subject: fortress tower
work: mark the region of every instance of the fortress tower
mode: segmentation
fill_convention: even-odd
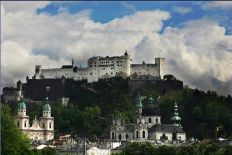
[[[155,58],[155,64],[157,64],[158,69],[158,73],[160,77],[160,79],[163,79],[163,77],[165,74],[165,58],[162,58],[158,57],[160,58]]]
[[[35,79],[40,79],[41,69],[42,71],[42,66],[40,65],[36,65],[35,68]]]
[[[29,118],[26,114],[26,105],[23,100],[23,98],[22,96],[18,105],[18,115],[16,119],[17,127],[22,130],[27,130],[29,127]]]
[[[45,132],[44,131],[45,140],[47,141],[54,138],[54,120],[52,116],[51,118],[51,106],[49,104],[48,97],[46,97],[46,101],[44,105],[43,106],[43,117],[41,117],[40,125],[41,125]]]

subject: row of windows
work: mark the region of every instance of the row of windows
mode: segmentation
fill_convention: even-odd
[[[50,121],[49,126],[50,130],[52,127],[52,123]],[[27,121],[24,122],[24,127],[27,127]],[[43,122],[42,127],[45,128],[45,124]],[[19,122],[18,120],[17,125],[19,127],[20,127]]]
[[[66,73],[62,75],[58,74],[59,73],[51,74],[50,72],[49,76],[54,76],[57,75],[62,76],[66,75],[64,76],[72,75],[72,73]]]
[[[100,61],[100,64],[105,64],[114,63],[114,61]],[[115,61],[118,63],[122,63],[122,61]],[[97,64],[95,60],[94,64]],[[92,65],[92,62],[89,64]]]
[[[113,72],[109,73],[112,75],[113,75]],[[90,75],[93,75],[93,73],[90,73]],[[108,75],[108,73],[104,74],[107,75]],[[118,72],[115,73],[118,74]]]
[[[100,68],[101,67],[105,67],[114,66],[114,64],[110,64],[112,65],[99,65]],[[117,64],[117,66],[122,66],[122,64]],[[89,65],[90,69],[92,66],[93,65]],[[94,67],[97,67],[98,65],[94,65]]]
[[[149,116],[149,123],[152,123],[152,120]],[[159,122],[157,117],[156,120],[157,125]]]
[[[142,138],[146,138],[146,133],[144,129],[142,132]],[[120,133],[118,136],[119,141],[123,140],[122,139],[122,135]],[[115,139],[116,137],[114,132],[112,132],[112,139]],[[136,134],[136,138],[139,138],[139,134],[137,129]],[[129,139],[129,135],[127,133],[125,136],[126,139]]]
[[[114,61],[109,62],[111,61],[100,61],[100,65],[110,65],[108,64],[113,65],[114,65]],[[90,63],[89,64],[90,67],[94,66],[95,68],[97,65],[96,61],[94,64]],[[117,65],[119,66],[119,62],[122,67],[122,61],[117,61]]]

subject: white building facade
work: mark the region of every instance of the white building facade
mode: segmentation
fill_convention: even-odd
[[[30,125],[29,120],[29,116],[27,116],[26,111],[26,106],[21,97],[21,100],[18,106],[18,114],[16,120],[17,127],[24,133],[33,141],[44,143],[50,140],[54,139],[54,119],[55,118],[51,117],[51,108],[49,104],[48,103],[48,97],[47,100],[43,107],[43,114],[39,121],[38,119],[37,121],[36,115],[31,126]]]
[[[73,61],[72,60],[72,65],[67,65],[60,67],[62,68],[42,69],[42,65],[36,65],[35,70],[35,74],[32,78],[38,79],[42,79],[71,78],[75,80],[87,80],[89,84],[90,83],[92,82],[96,82],[100,79],[105,78],[116,77],[114,76],[128,77],[134,74],[139,75],[149,75],[158,78],[162,78],[165,72],[165,59],[163,58],[155,58],[155,63],[153,64],[145,64],[145,61],[141,64],[132,64],[132,60],[130,56],[126,51],[124,55],[120,56],[108,57],[99,57],[101,56],[89,58],[87,63],[87,67],[83,68],[78,67],[73,65]]]

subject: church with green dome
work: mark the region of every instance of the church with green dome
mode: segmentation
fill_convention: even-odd
[[[113,123],[112,123],[110,131],[110,135],[111,141],[115,142],[119,142],[142,141],[150,141],[154,142],[158,144],[163,143],[183,143],[186,139],[186,134],[183,130],[181,123],[181,118],[178,112],[178,106],[176,102],[174,103],[172,116],[170,120],[173,123],[169,124],[162,124],[161,119],[159,107],[159,102],[160,96],[156,100],[152,97],[141,97],[139,92],[135,101],[135,107],[136,107],[134,123],[129,123],[131,124],[126,123],[123,119],[117,117],[113,119]]]
[[[42,117],[39,118],[39,121],[35,115],[35,117],[32,123],[29,122],[30,119],[26,112],[26,104],[24,101],[23,97],[22,96],[18,105],[18,112],[16,120],[17,126],[20,130],[28,136],[32,141],[32,142],[36,142],[45,143],[49,140],[55,139],[54,138],[54,119],[51,115],[51,106],[49,105],[49,101],[47,97],[42,108]]]

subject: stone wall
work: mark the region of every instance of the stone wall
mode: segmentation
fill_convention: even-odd
[[[48,94],[49,99],[55,101],[60,99],[63,97],[69,97],[69,92],[71,91],[74,80],[72,79],[30,79],[26,82],[28,83],[23,84],[23,95],[27,98],[31,99],[35,101],[45,100],[46,94],[46,87],[50,87],[50,91],[49,89]]]
[[[158,92],[163,94],[163,93],[171,91],[179,90],[183,89],[183,82],[179,80],[172,80],[168,81],[162,80],[155,80],[137,79],[130,79],[128,83],[128,88],[129,94],[133,94],[136,90],[142,87],[149,87],[157,91]]]

